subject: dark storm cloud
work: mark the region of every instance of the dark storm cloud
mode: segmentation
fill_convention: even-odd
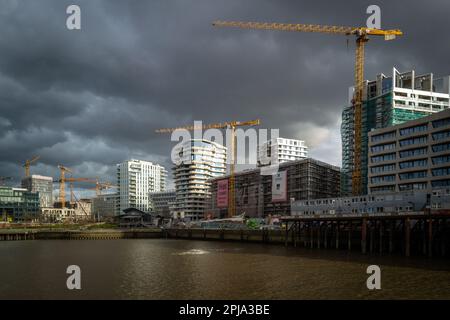
[[[21,163],[35,154],[42,155],[33,172],[57,176],[56,164],[74,167],[77,176],[100,176],[108,180],[114,179],[114,164],[131,157],[154,160],[170,168],[171,137],[153,134],[155,128],[191,124],[193,120],[213,122],[235,119],[244,120],[260,118],[266,128],[279,128],[282,136],[304,139],[313,147],[313,155],[327,161],[339,164],[340,143],[338,130],[341,108],[346,105],[348,88],[353,82],[354,39],[336,36],[330,35],[212,28],[211,22],[216,19],[347,25],[364,25],[367,17],[365,10],[371,1],[333,1],[205,0],[65,1],[57,0],[25,1],[4,0],[0,4],[0,176],[13,175],[17,181],[22,174]],[[406,36],[391,42],[375,39],[369,41],[366,58],[366,78],[372,78],[379,72],[390,74],[392,66],[443,75],[450,73],[450,43],[442,31],[447,29],[448,1],[417,1],[377,1],[382,10],[382,27],[387,28],[401,28]],[[82,31],[66,30],[66,6],[79,3],[82,11]]]

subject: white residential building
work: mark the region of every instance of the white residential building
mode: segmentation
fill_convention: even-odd
[[[149,192],[165,191],[167,173],[166,169],[161,165],[146,161],[138,160],[129,160],[117,165],[117,175],[119,190],[119,196],[116,208],[116,214],[121,214],[124,209],[131,208],[135,208],[148,213],[151,209],[151,205],[149,199]]]
[[[207,202],[211,195],[210,187],[212,178],[218,177],[226,174],[226,166],[227,148],[217,143],[202,139],[190,140],[177,147],[174,153],[179,155],[184,162],[177,164],[173,167],[173,171],[176,193],[176,200],[173,207],[173,213],[175,218],[186,218],[192,220],[198,220],[203,218]]]
[[[275,156],[279,163],[284,163],[284,162],[300,160],[304,159],[308,157],[308,148],[306,145],[305,141],[293,139],[288,139],[278,137],[280,138],[274,138],[264,143],[258,147],[258,166],[268,165],[270,163],[263,163],[266,161],[262,161],[261,162],[262,158],[271,159],[273,155],[272,156],[272,151],[275,152]]]

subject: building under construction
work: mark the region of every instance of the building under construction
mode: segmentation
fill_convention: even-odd
[[[361,138],[361,163],[362,193],[367,195],[368,175],[368,133],[373,129],[384,128],[420,118],[449,108],[450,86],[450,76],[435,78],[433,73],[418,75],[413,71],[402,73],[393,68],[392,76],[388,77],[383,74],[378,74],[376,80],[370,81],[365,81],[363,92]],[[344,195],[350,195],[352,188],[352,172],[354,167],[355,139],[354,108],[350,105],[354,95],[350,89],[348,106],[343,110],[342,115],[341,133],[342,145],[342,184],[341,188]]]
[[[308,158],[302,160],[287,162],[280,164],[277,175],[262,175],[260,168],[240,172],[235,174],[236,214],[244,213],[249,217],[265,217],[269,215],[290,215],[291,205],[291,201],[333,197],[338,197],[340,194],[340,168],[328,164],[320,161]],[[212,180],[211,187],[211,198],[205,214],[213,217],[222,218],[227,216],[227,199],[221,199],[222,194],[218,191],[221,184],[229,179],[229,176],[222,176]]]

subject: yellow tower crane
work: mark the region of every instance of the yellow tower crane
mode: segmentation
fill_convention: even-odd
[[[95,188],[93,188],[91,189],[96,191],[96,195],[97,197],[101,195],[102,195],[102,190],[105,190],[114,188],[118,188],[120,186],[116,185],[115,185],[109,182],[99,182],[97,179]]]
[[[356,39],[355,79],[355,89],[353,101],[354,115],[354,143],[355,147],[354,152],[354,165],[352,175],[352,194],[357,195],[362,194],[361,158],[362,128],[362,108],[364,77],[364,55],[365,43],[369,40],[369,36],[384,36],[385,40],[392,40],[399,36],[403,35],[402,31],[397,29],[389,30],[384,30],[362,27],[331,26],[323,25],[299,24],[273,23],[247,22],[225,21],[215,21],[212,26],[219,27],[234,27],[244,29],[252,29],[273,30],[299,32],[305,32],[324,33],[346,35],[354,35]]]
[[[73,183],[76,182],[84,182],[96,184],[98,182],[96,178],[83,178],[67,177],[69,178],[65,178],[65,182],[69,182],[70,190],[70,204],[76,203],[75,202],[75,197],[73,191]],[[59,183],[62,183],[61,180],[59,180]]]
[[[230,169],[229,189],[228,206],[228,217],[232,217],[235,216],[235,176],[236,154],[236,128],[243,126],[251,126],[260,125],[260,121],[258,118],[257,120],[245,121],[246,122],[237,121],[233,121],[221,123],[202,125],[201,127],[193,126],[187,126],[175,128],[170,128],[160,129],[156,130],[156,133],[170,133],[174,131],[182,129],[191,131],[194,130],[221,129],[231,129],[231,150]]]
[[[65,207],[65,188],[66,178],[65,176],[66,172],[71,173],[73,172],[68,168],[65,167],[61,165],[57,165],[60,170],[60,180],[59,201],[61,204],[61,208],[64,209]]]
[[[30,160],[26,160],[23,166],[25,169],[25,177],[29,177],[30,175],[30,166],[40,158],[40,156],[35,156]]]

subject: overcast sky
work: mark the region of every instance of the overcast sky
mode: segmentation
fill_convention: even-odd
[[[354,38],[336,35],[212,28],[211,23],[215,19],[364,26],[367,18],[366,9],[370,4],[378,4],[382,11],[382,29],[400,28],[406,36],[390,42],[374,39],[368,43],[366,54],[366,79],[372,79],[380,72],[390,75],[393,65],[402,71],[432,72],[438,76],[450,73],[450,43],[448,33],[449,0],[419,1],[381,1],[195,0],[90,0],[86,1],[44,0],[0,0],[0,176],[12,176],[17,184],[24,173],[21,164],[35,155],[41,155],[39,162],[31,168],[32,173],[58,177],[57,165],[62,164],[73,169],[75,177],[97,177],[115,182],[115,164],[130,158],[143,159],[158,162],[170,169],[170,152],[174,144],[168,135],[156,135],[154,129],[190,124],[197,119],[206,123],[261,118],[263,128],[280,128],[280,136],[306,140],[312,157],[337,165],[341,165],[340,114],[347,102],[348,88],[353,84],[354,64]],[[69,31],[66,27],[66,7],[77,3],[81,8],[81,31]]]

